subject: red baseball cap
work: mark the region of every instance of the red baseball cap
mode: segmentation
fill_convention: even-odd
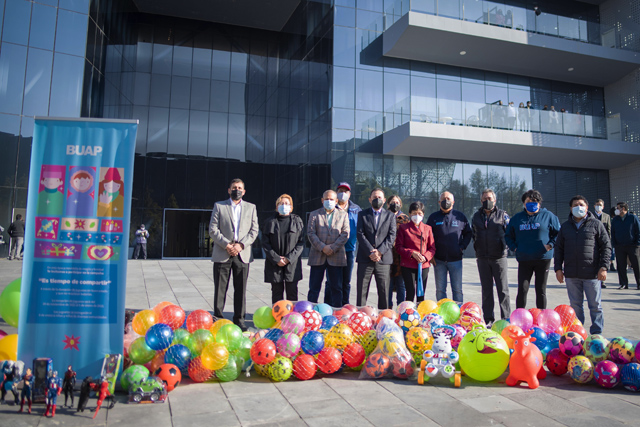
[[[342,187],[346,188],[349,191],[351,191],[351,189],[350,185],[346,182],[340,182],[338,186],[337,185],[337,189],[340,189]]]

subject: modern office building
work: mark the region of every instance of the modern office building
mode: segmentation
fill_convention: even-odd
[[[208,221],[213,202],[227,198],[228,181],[238,176],[246,182],[246,200],[257,204],[261,221],[274,211],[276,197],[285,192],[294,198],[294,211],[303,217],[320,206],[321,192],[341,181],[352,183],[352,199],[365,206],[371,189],[377,185],[409,202],[420,199],[432,211],[442,190],[453,191],[457,208],[470,215],[478,208],[481,189],[489,186],[497,192],[498,202],[512,214],[523,208],[519,198],[526,189],[535,188],[543,193],[543,205],[563,218],[569,213],[568,199],[579,192],[592,201],[602,197],[607,207],[619,200],[628,201],[632,210],[640,211],[640,0],[573,1],[533,0],[137,0],[0,0],[0,154],[0,225],[8,224],[12,215],[26,208],[27,183],[34,116],[140,119],[136,150],[132,228],[144,221],[151,233],[149,248],[151,257],[205,257],[209,255]]]

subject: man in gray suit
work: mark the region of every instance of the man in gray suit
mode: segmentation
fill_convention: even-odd
[[[251,246],[258,234],[259,229],[255,205],[241,200],[245,193],[244,182],[239,179],[233,179],[228,190],[231,199],[215,203],[212,213],[209,229],[209,234],[214,242],[212,255],[214,282],[214,315],[219,318],[224,318],[223,313],[230,276],[233,272],[234,294],[234,311],[233,322],[243,330],[246,330],[245,322],[246,300],[245,296],[249,267],[249,263],[253,261]]]
[[[388,298],[390,282],[390,269],[393,262],[392,248],[395,242],[396,234],[396,219],[393,213],[382,208],[386,200],[383,190],[376,187],[370,194],[369,201],[372,207],[359,212],[357,226],[358,251],[356,260],[358,264],[357,273],[357,306],[366,306],[371,279],[375,276],[378,295],[378,309],[388,309]]]
[[[324,276],[325,269],[332,289],[325,289],[325,303],[338,307],[342,307],[342,268],[347,265],[345,246],[350,232],[348,215],[346,211],[336,209],[337,195],[333,190],[326,190],[322,199],[323,207],[310,213],[307,233],[311,246],[308,261],[310,268],[308,301],[317,303]]]
[[[610,215],[604,212],[604,201],[601,199],[597,199],[594,207],[595,213],[595,217],[600,220],[605,227],[605,228],[610,239],[611,237],[611,219]],[[604,281],[601,281],[601,287],[602,289],[606,288]],[[613,262],[610,263],[613,265]]]

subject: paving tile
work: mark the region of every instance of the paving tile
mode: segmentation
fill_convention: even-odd
[[[291,419],[298,419],[299,415],[280,393],[274,387],[274,392],[270,393],[254,394],[249,391],[241,395],[229,397],[229,400],[238,418],[243,425],[247,425],[271,422],[279,422]]]
[[[241,424],[233,410],[213,413],[205,413],[185,415],[172,415],[173,427],[184,427],[199,426],[208,427],[212,426],[219,427],[228,427],[241,426]]]
[[[334,398],[334,399],[307,401],[292,403],[291,404],[298,414],[303,418],[311,418],[324,416],[327,414],[337,415],[335,414],[346,414],[355,412],[354,408],[342,398]]]
[[[472,408],[480,412],[485,413],[500,411],[508,411],[525,409],[525,407],[504,396],[489,395],[487,396],[476,398],[462,398],[460,401]]]
[[[318,379],[313,379],[306,381],[298,381],[292,380],[275,384],[276,387],[290,403],[313,402],[320,400],[326,400],[340,398],[340,395],[322,380]]]
[[[351,427],[372,426],[372,424],[358,413],[352,413],[348,414],[327,415],[321,417],[309,418],[304,418],[304,422],[311,427],[343,427],[347,426]]]
[[[371,422],[375,426],[385,427],[388,426],[436,426],[437,424],[417,411],[405,405],[395,405],[397,406],[385,407],[375,407],[362,411],[361,415]]]
[[[441,425],[454,426],[492,426],[496,424],[496,421],[484,414],[459,402],[442,402],[432,403],[425,401],[423,406],[415,408],[418,411],[436,423]]]
[[[517,409],[508,411],[488,412],[486,415],[506,426],[513,427],[520,427],[524,426],[535,427],[551,427],[562,426],[562,424],[537,412],[527,408]]]

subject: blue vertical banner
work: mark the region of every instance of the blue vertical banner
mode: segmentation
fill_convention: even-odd
[[[54,369],[62,372],[71,364],[80,378],[99,375],[104,355],[123,352],[123,343],[126,279],[134,156],[137,122],[129,120],[36,118],[32,148],[28,192],[18,340],[18,358],[28,364],[35,358],[53,358]]]

